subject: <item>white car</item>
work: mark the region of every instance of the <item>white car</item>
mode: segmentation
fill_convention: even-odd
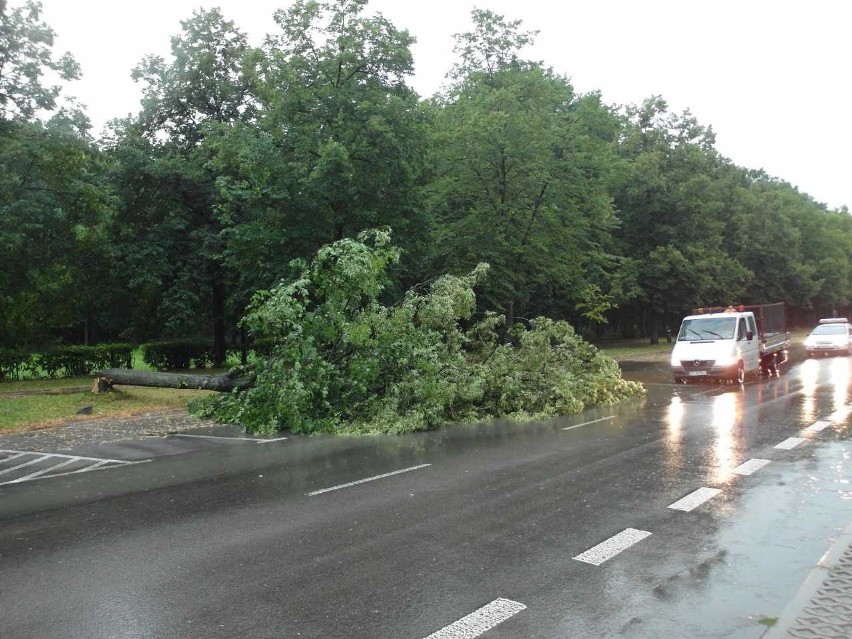
[[[820,320],[818,325],[805,340],[805,348],[808,356],[845,354],[846,355],[852,354],[852,327],[847,318],[827,318]]]

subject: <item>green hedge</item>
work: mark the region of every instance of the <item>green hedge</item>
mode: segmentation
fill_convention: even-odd
[[[208,340],[193,338],[187,338],[146,343],[141,346],[143,359],[148,365],[157,370],[164,370],[196,368],[205,368],[213,362],[213,349],[211,344]]]
[[[275,340],[271,338],[261,338],[253,340],[247,344],[235,344],[228,346],[227,351],[229,359],[242,361],[242,357],[244,350],[248,357],[256,359],[271,355],[275,345]]]
[[[88,375],[98,370],[106,368],[132,368],[132,357],[133,347],[128,344],[103,344],[94,346],[71,346],[59,348],[33,357],[36,367],[40,368],[48,377],[53,378],[61,376],[72,377]]]
[[[107,368],[132,368],[132,360],[133,346],[128,344],[103,344],[94,346],[73,346],[59,347],[40,354],[31,354],[23,351],[10,349],[0,349],[0,381],[11,379],[21,379],[26,371],[31,378],[47,377],[51,378],[85,376],[97,370]]]
[[[30,367],[31,361],[31,354],[22,351],[0,348],[0,381],[11,379],[20,379],[22,373]]]

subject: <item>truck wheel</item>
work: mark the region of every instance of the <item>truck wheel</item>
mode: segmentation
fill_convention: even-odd
[[[745,380],[745,372],[744,367],[741,362],[738,366],[736,373],[735,383],[740,385],[744,384]]]

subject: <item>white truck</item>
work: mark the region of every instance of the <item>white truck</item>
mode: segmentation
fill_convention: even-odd
[[[683,319],[671,356],[671,373],[676,383],[685,383],[692,379],[705,380],[721,380],[741,384],[749,377],[758,377],[761,373],[778,375],[780,365],[786,361],[790,344],[789,334],[786,330],[785,303],[781,303],[701,308],[695,309],[692,314]]]

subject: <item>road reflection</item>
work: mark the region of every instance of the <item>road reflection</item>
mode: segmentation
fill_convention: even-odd
[[[683,401],[679,396],[674,396],[667,408],[665,417],[666,429],[666,435],[665,444],[666,454],[665,459],[666,466],[670,473],[677,473],[683,461],[682,436],[685,407]]]
[[[820,373],[826,374],[823,366],[827,365],[827,376],[828,384],[831,388],[831,421],[837,424],[844,423],[852,410],[849,405],[850,399],[850,382],[852,382],[852,361],[848,358],[833,358],[828,362],[812,359],[805,360],[799,368],[799,377],[802,387],[801,415],[803,423],[809,424],[821,418],[821,414],[818,405],[817,391],[819,387]]]
[[[737,434],[742,423],[743,409],[743,394],[739,392],[729,392],[715,397],[712,409],[712,424],[716,438],[713,446],[711,458],[711,473],[710,477],[713,483],[728,483],[732,477],[732,470],[741,463],[736,454]]]
[[[801,418],[803,423],[810,423],[816,420],[818,416],[817,408],[816,393],[818,382],[819,364],[816,360],[808,359],[802,363],[799,369],[799,377],[802,387],[801,391],[803,398],[801,412]]]
[[[835,422],[845,421],[848,411],[846,405],[849,398],[850,366],[850,361],[848,357],[846,358],[834,358],[831,363],[830,368],[830,377],[831,381],[834,386],[833,395],[833,407],[836,413],[832,417]]]
[[[710,472],[708,480],[714,484],[729,482],[733,476],[732,470],[742,462],[737,449],[741,447],[744,405],[743,393],[738,391],[721,393],[712,398],[711,426],[714,439],[710,453]],[[673,396],[665,411],[666,437],[665,441],[666,455],[666,465],[671,470],[679,469],[683,463],[683,432],[688,401],[679,396]],[[703,411],[706,404],[703,404],[699,410]]]

